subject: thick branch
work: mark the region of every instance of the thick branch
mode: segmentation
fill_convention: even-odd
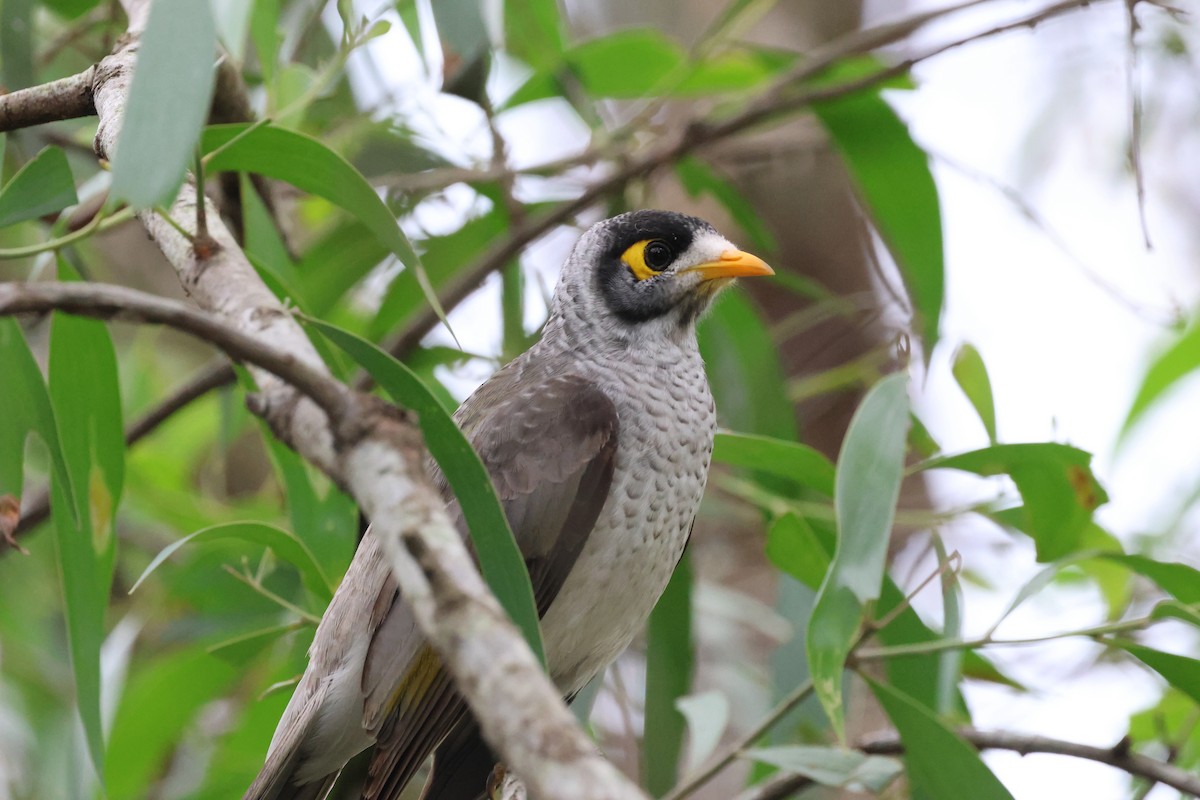
[[[243,332],[214,316],[179,302],[120,286],[83,282],[2,282],[0,286],[0,316],[26,313],[45,313],[55,310],[101,319],[160,324],[188,333],[219,348],[234,360],[254,365],[281,379],[312,400],[330,416],[346,414],[349,391],[327,373],[268,343],[263,339]]]
[[[92,95],[92,85],[95,67],[90,67],[81,73],[49,83],[0,95],[0,133],[56,121],[91,116],[96,113]]]

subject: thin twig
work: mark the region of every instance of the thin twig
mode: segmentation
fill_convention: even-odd
[[[1141,27],[1135,11],[1139,0],[1125,0],[1128,25],[1126,79],[1130,105],[1130,163],[1134,174],[1139,220],[1146,250],[1153,249],[1148,227],[1146,212],[1144,171],[1141,156],[1141,150],[1143,115],[1143,102],[1139,82],[1138,55],[1136,36]]]
[[[1068,756],[1104,763],[1130,774],[1156,781],[1193,796],[1200,797],[1200,776],[1185,771],[1173,765],[1133,752],[1125,740],[1112,747],[1098,747],[1036,735],[1002,731],[985,731],[969,728],[957,730],[958,735],[977,748],[1009,750],[1025,755],[1033,753],[1044,753]],[[904,744],[894,732],[871,737],[861,742],[857,747],[861,752],[872,755],[902,755],[905,751]]]

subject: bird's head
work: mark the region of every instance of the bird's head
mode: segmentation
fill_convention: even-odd
[[[663,336],[683,341],[718,292],[738,277],[773,275],[773,270],[760,258],[739,250],[704,220],[670,211],[642,210],[624,214],[596,223],[581,237],[565,265],[554,299],[554,316],[584,320],[592,335],[609,336],[625,341],[644,336]]]

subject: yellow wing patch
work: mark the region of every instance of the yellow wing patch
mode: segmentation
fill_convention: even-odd
[[[635,243],[624,252],[621,259],[633,272],[637,280],[645,280],[656,275],[660,274],[661,270],[654,270],[646,264],[644,252],[648,244],[653,240],[647,239]]]
[[[413,660],[412,665],[400,683],[389,704],[389,708],[395,709],[398,705],[402,713],[414,710],[425,697],[442,666],[440,659],[429,645],[424,645]]]

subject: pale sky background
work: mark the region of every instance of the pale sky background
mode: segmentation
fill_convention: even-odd
[[[1094,466],[1112,501],[1097,517],[1133,550],[1139,534],[1159,532],[1200,483],[1199,382],[1190,380],[1139,427],[1118,455],[1116,436],[1151,354],[1169,338],[1162,321],[1194,308],[1200,288],[1196,211],[1200,206],[1200,100],[1195,99],[1196,75],[1179,74],[1150,53],[1140,56],[1141,84],[1166,103],[1148,111],[1142,154],[1147,190],[1146,213],[1154,250],[1143,245],[1134,184],[1123,160],[1130,124],[1124,3],[1109,1],[1039,26],[959,48],[917,67],[918,89],[892,98],[918,142],[931,152],[1018,190],[1053,236],[1031,223],[998,189],[938,159],[933,163],[943,209],[947,263],[946,313],[930,372],[914,398],[921,417],[948,453],[985,446],[985,433],[949,373],[950,355],[958,344],[970,341],[982,352],[994,387],[1000,441],[1063,441],[1095,453]],[[977,726],[1034,732],[1102,746],[1113,746],[1125,732],[1128,715],[1157,699],[1159,679],[1134,665],[1091,665],[1101,649],[1083,640],[988,651],[1003,668],[1035,690],[1025,697],[997,688],[971,687],[967,695]],[[491,145],[476,108],[438,93],[422,78],[417,55],[398,28],[369,45],[403,111],[426,110],[426,131],[454,151],[486,160]],[[945,530],[947,545],[962,552],[967,567],[993,582],[993,589],[965,586],[965,635],[982,633],[1038,568],[1031,544],[976,520]],[[1019,800],[1072,797],[1115,800],[1129,796],[1124,775],[1106,767],[1070,758],[992,753],[986,759]],[[528,166],[577,152],[587,145],[587,128],[543,102],[500,116],[516,166]],[[1105,612],[1096,593],[1086,588],[1048,589],[1019,611],[999,630],[1002,637],[1031,636],[1101,623]],[[465,350],[493,354],[499,346],[495,279],[450,316]],[[530,319],[541,321],[541,300],[575,235],[561,231],[532,246],[522,261],[529,269]],[[914,40],[917,47],[1022,15],[1049,3],[991,3],[931,27]],[[990,494],[999,484],[946,478],[935,483],[934,494],[947,507]],[[1198,565],[1194,512],[1155,556]],[[419,221],[438,229],[473,203],[471,192],[460,186],[447,203],[421,209]],[[1160,648],[1195,654],[1196,636],[1182,626],[1163,626],[1150,640]],[[868,25],[944,3],[905,3],[868,2]],[[361,97],[369,106],[384,90],[355,57],[350,66]],[[488,373],[478,364],[453,377],[454,390],[463,396]],[[1161,11],[1141,5],[1146,40],[1156,37],[1166,19]],[[928,619],[940,616],[940,598],[929,592],[917,604]],[[1149,797],[1159,800],[1176,795],[1159,787]]]

